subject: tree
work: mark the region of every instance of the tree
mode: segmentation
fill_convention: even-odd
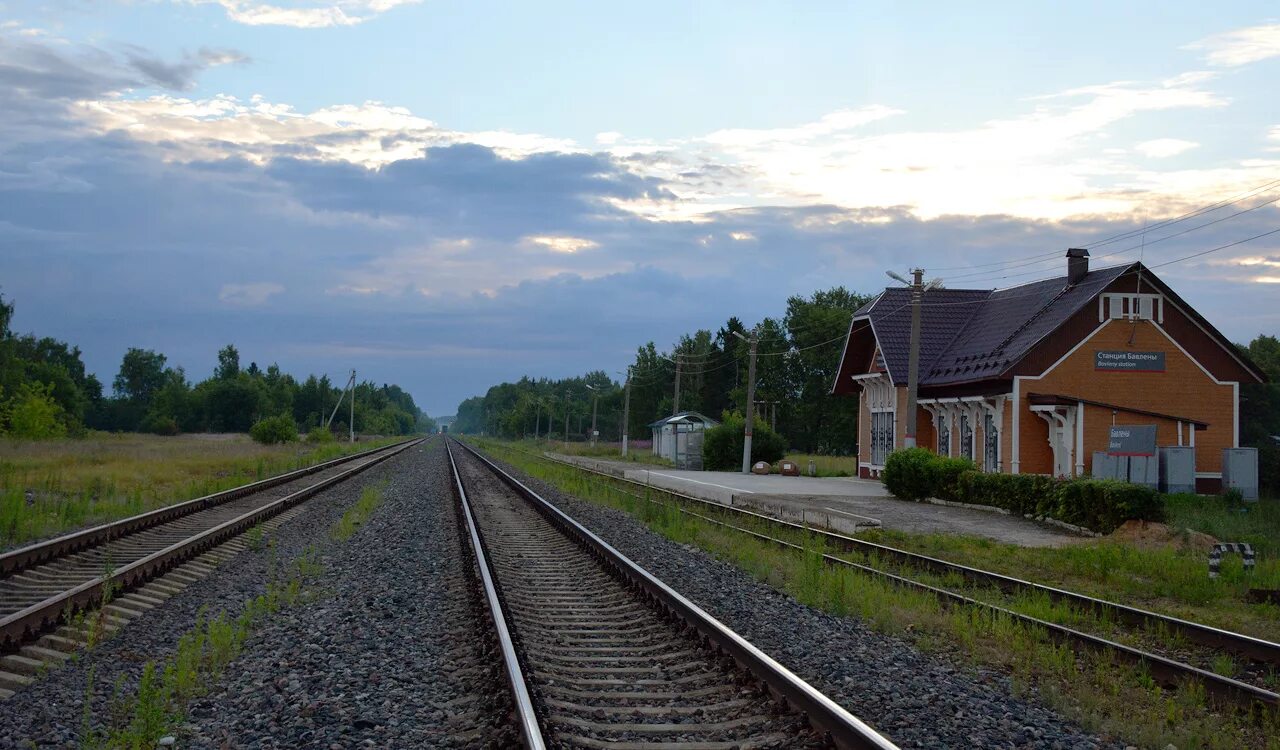
[[[229,344],[218,351],[218,363],[214,377],[219,380],[230,380],[236,377],[240,373],[239,356],[238,350],[233,345]]]
[[[118,373],[113,382],[113,389],[116,396],[134,401],[144,405],[149,405],[156,392],[166,383],[165,371],[166,357],[154,351],[135,348],[130,348],[123,357]]]

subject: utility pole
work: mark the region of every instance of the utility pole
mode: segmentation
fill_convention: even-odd
[[[916,448],[917,416],[917,403],[919,356],[921,329],[921,308],[923,292],[923,269],[917,268],[912,270],[911,296],[912,310],[908,378],[908,384],[904,448]]]
[[[350,442],[354,444],[355,440],[354,435],[354,392],[356,381],[356,371],[354,368],[351,372],[350,388],[351,394],[349,409],[350,408],[349,428]]]
[[[584,384],[586,388],[592,391],[593,395],[593,403],[591,427],[591,447],[594,448],[596,444],[597,428],[597,412],[599,389],[589,384]]]
[[[742,473],[746,474],[751,472],[751,449],[753,430],[756,362],[758,341],[758,333],[754,332],[749,340],[736,331],[732,331],[734,335],[750,344],[746,406],[745,411],[744,442],[742,466]]]
[[[565,395],[564,439],[565,450],[568,451],[569,433],[569,394],[566,390]]]
[[[629,403],[631,387],[631,367],[628,367],[625,384],[623,416],[622,421],[622,455],[624,459],[628,456],[629,408]]]
[[[535,404],[535,441],[538,440],[540,433],[540,419],[541,403],[539,402]]]
[[[675,372],[675,380],[674,391],[673,410],[672,414],[673,416],[679,413],[680,394],[681,382],[681,356],[677,352],[675,363],[676,367]]]

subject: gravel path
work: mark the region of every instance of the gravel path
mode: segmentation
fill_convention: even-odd
[[[263,705],[282,731],[296,729],[287,720],[306,711],[290,684],[307,680],[304,657],[317,658],[312,644],[353,638],[362,629],[371,640],[380,628],[397,627],[426,654],[441,654],[447,647],[435,645],[425,627],[446,616],[445,598],[462,599],[467,588],[455,589],[456,577],[445,563],[459,559],[456,553],[444,548],[425,554],[418,572],[377,567],[390,562],[370,553],[358,561],[347,558],[369,534],[383,535],[407,546],[418,545],[417,535],[455,546],[453,516],[442,506],[445,470],[439,463],[440,445],[437,441],[413,448],[306,502],[304,511],[271,534],[276,560],[291,561],[313,544],[335,587],[355,580],[367,584],[360,594],[372,598],[379,621],[367,616],[357,625],[348,617],[356,602],[331,596],[294,612],[282,612],[272,617],[290,617],[295,633],[271,624],[254,634],[214,695],[193,708],[206,714],[217,705],[217,714],[197,723],[197,740],[204,731],[204,746],[212,746],[230,733],[230,746],[298,746],[296,735],[273,736],[270,724],[260,730],[252,724]],[[181,635],[192,628],[199,610],[239,612],[245,601],[265,591],[273,555],[265,551],[241,553],[149,614],[0,705],[0,748],[78,747],[90,671],[94,674],[90,715],[107,717],[113,685],[119,680],[125,695],[132,694],[144,662],[171,656]],[[402,669],[413,649],[380,649],[366,643],[351,653],[341,662],[334,660],[336,692],[311,719],[318,723],[330,718],[336,723],[314,736],[341,736],[345,747],[370,737],[383,744],[377,728],[365,728],[364,720],[379,719],[385,691],[403,676],[422,679]],[[363,488],[386,482],[385,502],[368,525],[347,543],[333,543],[327,535],[331,526],[358,497]],[[413,575],[430,580],[437,589],[431,605],[383,596],[389,579]],[[467,675],[444,671],[453,664],[422,659],[414,667],[434,666],[427,681],[451,685]],[[437,727],[459,709],[432,707],[442,715],[408,723],[396,731],[423,731],[431,721]],[[329,628],[324,640],[308,641],[307,629]],[[247,714],[226,709],[241,700]],[[284,706],[277,709],[277,690],[284,691]],[[414,582],[406,579],[403,592],[416,591]],[[293,666],[277,666],[280,659],[294,659]],[[412,708],[419,696],[409,695],[405,704]],[[282,676],[286,680],[278,689],[274,681]],[[394,543],[379,549],[395,550]],[[423,743],[394,742],[403,746]]]
[[[941,748],[1122,748],[1126,745],[1092,735],[1051,710],[1012,695],[1009,679],[992,670],[961,668],[916,649],[901,639],[872,631],[855,620],[835,617],[801,604],[737,568],[699,550],[658,536],[631,515],[574,498],[505,464],[505,468],[616,547],[902,747]]]
[[[190,707],[190,724],[179,738],[179,745],[195,748],[390,747],[510,747],[514,741],[506,722],[510,709],[496,651],[469,575],[469,550],[462,546],[442,444],[438,439],[398,466],[372,519],[345,544],[325,549],[325,585],[333,594],[309,605],[276,614],[227,672],[232,676]]]

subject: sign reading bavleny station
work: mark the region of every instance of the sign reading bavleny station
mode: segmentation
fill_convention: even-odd
[[[1154,456],[1156,452],[1156,425],[1111,425],[1107,454],[1111,456]]]
[[[1157,351],[1095,351],[1095,370],[1143,372],[1164,372],[1166,367],[1165,353]]]

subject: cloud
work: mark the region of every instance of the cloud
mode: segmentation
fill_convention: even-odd
[[[583,238],[564,236],[529,236],[524,239],[534,244],[541,246],[558,253],[566,253],[570,254],[585,250],[594,249],[600,246],[597,242]]]
[[[223,284],[219,292],[218,299],[227,304],[244,307],[254,307],[264,305],[271,296],[284,292],[284,286],[274,282],[251,282],[249,283]]]
[[[1204,52],[1206,61],[1215,66],[1228,67],[1236,67],[1264,60],[1280,55],[1280,24],[1268,24],[1244,28],[1213,35],[1189,44],[1185,48]]]
[[[1135,148],[1147,158],[1165,158],[1178,155],[1199,146],[1197,142],[1171,138],[1164,138],[1146,141],[1138,144]]]
[[[402,5],[416,4],[422,0],[339,0],[335,2],[308,2],[304,0],[288,7],[247,0],[188,0],[198,4],[216,4],[222,6],[231,20],[245,25],[258,26],[267,25],[311,29],[357,25]]]

